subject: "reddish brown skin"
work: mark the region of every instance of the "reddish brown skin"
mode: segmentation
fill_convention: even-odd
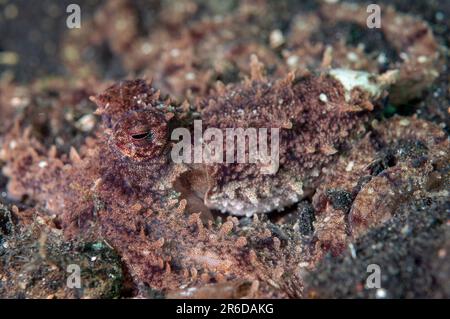
[[[28,133],[22,136],[22,130],[14,131],[6,138],[4,147],[8,150],[7,167],[10,180],[10,191],[15,194],[26,194],[39,203],[39,214],[56,213],[55,223],[62,227],[67,237],[103,238],[118,251],[136,287],[144,283],[165,292],[176,291],[184,283],[192,287],[200,287],[211,282],[229,282],[237,279],[259,281],[259,287],[252,297],[298,297],[302,295],[302,271],[298,265],[310,269],[328,253],[340,254],[351,241],[365,233],[368,228],[383,222],[385,216],[392,216],[395,205],[384,206],[382,215],[373,213],[381,202],[385,204],[398,197],[390,195],[388,184],[377,191],[390,197],[374,197],[376,203],[365,201],[369,184],[356,192],[349,221],[343,211],[336,209],[328,198],[320,195],[330,189],[340,187],[349,192],[366,173],[364,169],[377,158],[376,145],[393,145],[403,137],[412,140],[419,140],[427,146],[429,159],[425,165],[411,170],[411,160],[399,158],[395,167],[389,168],[385,174],[373,178],[373,188],[388,175],[397,189],[408,189],[408,180],[412,178],[417,181],[428,180],[434,192],[439,192],[443,179],[435,176],[443,173],[449,146],[444,133],[432,124],[410,118],[411,125],[404,127],[399,118],[389,121],[381,127],[377,143],[371,143],[370,134],[352,146],[352,151],[325,165],[327,175],[322,179],[313,203],[316,211],[313,233],[306,235],[300,234],[290,223],[278,224],[279,230],[274,230],[273,224],[257,219],[249,226],[241,226],[239,220],[230,217],[217,226],[202,220],[200,215],[185,210],[186,202],[177,200],[171,196],[172,188],[159,189],[155,183],[168,182],[180,175],[169,162],[151,163],[129,156],[129,143],[112,143],[115,134],[134,145],[130,136],[137,132],[134,125],[137,118],[137,129],[158,129],[158,141],[168,143],[163,137],[172,121],[177,121],[177,116],[155,106],[168,104],[158,98],[158,93],[142,80],[124,82],[116,85],[94,99],[100,101],[98,113],[102,114],[104,123],[95,139],[88,139],[78,152],[72,151],[69,157],[52,154]],[[207,286],[223,296],[230,296],[230,285]],[[244,84],[245,89],[262,86],[266,80],[262,79],[252,84]],[[167,158],[167,153],[155,146],[157,158]],[[355,171],[346,172],[349,158],[354,161]],[[416,193],[431,194],[418,182]],[[44,171],[37,165],[44,160],[48,165]],[[134,96],[139,96],[145,103],[137,104]],[[153,154],[140,153],[147,159],[154,158]],[[9,145],[13,139],[17,145],[13,150]],[[163,118],[167,120],[160,123],[153,120]],[[280,287],[276,289],[269,282],[274,282]],[[116,125],[122,121],[127,125]],[[143,143],[154,143],[154,139]],[[405,199],[412,194],[407,192]],[[233,88],[238,91],[244,88]]]
[[[162,156],[167,147],[168,131],[168,127],[164,115],[160,112],[152,110],[144,111],[132,111],[127,114],[114,125],[110,143],[112,147],[116,148],[122,155],[137,161],[142,161],[146,159],[153,159]]]
[[[199,108],[208,126],[222,127],[253,124],[263,127],[269,124],[283,128],[284,149],[297,149],[283,158],[283,165],[303,179],[308,179],[313,168],[321,168],[324,175],[311,184],[316,218],[312,235],[299,234],[294,225],[280,221],[276,230],[273,224],[256,216],[249,226],[230,216],[213,226],[211,219],[186,209],[189,204],[176,198],[170,185],[182,173],[174,168],[168,157],[170,126],[180,126],[178,115],[168,111],[169,102],[160,98],[158,91],[143,80],[127,81],[116,84],[94,98],[104,125],[83,143],[76,142],[69,154],[69,141],[56,151],[40,139],[25,119],[14,128],[0,124],[0,132],[4,132],[5,174],[9,179],[9,195],[18,199],[25,195],[33,202],[32,213],[22,211],[16,214],[28,219],[44,216],[64,231],[67,237],[101,238],[117,249],[137,288],[145,284],[174,297],[186,295],[178,291],[179,286],[197,287],[196,296],[242,297],[235,285],[260,282],[259,289],[251,297],[298,297],[302,295],[302,271],[313,268],[326,254],[340,255],[349,243],[392,216],[398,203],[416,196],[437,196],[448,188],[449,145],[446,135],[435,125],[415,119],[405,128],[400,118],[391,119],[377,127],[367,125],[372,105],[363,95],[355,97],[356,106],[342,105],[342,88],[335,81],[325,78],[304,77],[301,84],[264,78],[258,75],[243,83],[237,83],[240,75],[247,73],[250,54],[256,53],[278,75],[284,76],[288,68],[279,56],[294,53],[315,71],[331,65],[378,71],[378,66],[361,52],[357,52],[359,59],[354,63],[348,62],[347,53],[356,51],[341,44],[334,48],[333,62],[328,61],[324,44],[303,44],[310,34],[295,33],[287,34],[286,45],[270,49],[265,40],[272,29],[275,12],[271,13],[264,1],[246,1],[225,20],[193,19],[201,13],[192,2],[162,9],[155,21],[149,38],[139,35],[137,14],[132,1],[109,1],[77,35],[64,37],[80,53],[104,41],[129,71],[154,77],[156,86],[178,98],[209,97]],[[402,82],[397,91],[399,100],[411,97],[428,87],[436,75],[437,45],[428,26],[418,20],[407,17],[405,26],[390,31],[388,36],[394,47],[413,51],[411,61],[401,66]],[[380,159],[379,149],[395,148],[405,140],[423,143],[427,150],[427,159],[399,157],[394,165],[374,177],[368,168]],[[261,179],[256,168],[237,165],[215,170],[213,181],[222,186],[235,178],[248,179],[258,186]],[[338,4],[323,7],[322,14],[331,20],[352,21],[365,25],[365,7],[359,7],[359,14],[349,14]],[[352,201],[347,211],[335,207],[328,191],[336,189],[350,193]],[[93,74],[81,56],[66,63],[70,70],[89,76]],[[14,113],[9,101],[12,88],[2,89],[0,109],[10,120]],[[243,106],[250,109],[263,104],[262,111],[254,122],[248,111],[243,118],[231,113]],[[316,98],[322,92],[336,104],[325,115],[320,112],[321,103]],[[48,115],[53,126],[64,126],[59,105],[51,107],[57,115]],[[346,138],[361,124],[368,132],[361,140]],[[236,83],[228,87],[213,88],[218,77]],[[398,14],[390,8],[385,17],[392,27]],[[345,154],[328,154],[331,147],[339,146],[346,150]],[[84,84],[86,93],[93,87],[101,91],[102,83]],[[148,42],[156,48],[149,55],[141,48]],[[127,16],[126,29],[118,30],[120,18]],[[285,101],[281,111],[275,108],[280,97]],[[182,48],[179,58],[171,56],[172,50]],[[425,63],[418,63],[421,54],[429,58]],[[354,170],[346,171],[350,160],[354,162]],[[52,138],[61,137],[59,131],[50,133]],[[161,190],[158,184],[165,182],[170,186]],[[62,98],[57,103],[73,105]],[[194,80],[187,76],[192,72],[197,76]],[[59,85],[53,91],[63,91]]]

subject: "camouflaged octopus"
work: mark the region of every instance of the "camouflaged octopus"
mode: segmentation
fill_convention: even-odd
[[[425,61],[422,57],[430,48],[423,44],[434,42],[426,27],[425,32],[408,38],[412,57],[401,68],[379,75],[345,69],[326,69],[331,63],[324,54],[324,62],[317,73],[302,72],[300,76],[291,73],[279,80],[264,76],[263,66],[253,56],[250,68],[251,76],[241,83],[216,86],[209,97],[201,99],[195,106],[179,105],[161,97],[159,91],[142,80],[122,81],[91,99],[98,105],[97,114],[101,115],[103,124],[94,138],[87,138],[84,145],[77,150],[73,147],[69,154],[58,154],[55,148],[47,149],[32,136],[30,131],[16,126],[5,140],[3,159],[6,163],[4,174],[9,177],[8,196],[18,199],[26,196],[39,203],[55,217],[69,236],[96,230],[120,251],[133,276],[150,282],[152,287],[178,287],[188,268],[191,276],[197,278],[197,269],[215,270],[228,278],[257,276],[260,280],[276,259],[291,265],[304,261],[314,263],[328,250],[340,252],[349,240],[349,227],[357,235],[363,234],[369,222],[377,223],[389,217],[390,207],[380,218],[356,204],[365,200],[364,194],[370,186],[363,190],[351,211],[349,219],[327,202],[323,183],[339,185],[340,169],[334,176],[330,169],[349,165],[341,161],[367,140],[369,128],[374,112],[392,87],[401,93],[410,74],[418,70],[413,87],[426,88],[436,75],[432,67],[437,59],[434,55]],[[227,221],[218,234],[204,228],[197,212],[208,215],[209,210],[218,210],[234,215],[247,216],[285,209],[315,192],[314,207],[318,213],[315,227],[316,245],[321,248],[310,255],[277,250],[254,272],[255,257],[250,249],[244,257],[241,249],[257,235],[248,232],[243,238],[228,241],[220,237],[239,223]],[[197,116],[203,120],[204,128],[280,128],[280,166],[276,174],[261,174],[262,164],[175,164],[169,155],[174,143],[170,138],[173,129],[179,127],[192,128],[192,120]],[[418,131],[400,130],[399,136],[385,138],[394,144],[403,135],[424,135],[430,148],[435,146],[428,136],[427,124],[413,122]],[[200,243],[208,242],[206,253],[187,240],[192,238],[193,227],[200,235]],[[439,148],[448,148],[448,142],[436,128]],[[240,242],[237,252],[230,248],[236,242]],[[185,205],[191,215],[182,215]],[[240,265],[244,270],[233,269],[232,265]],[[383,180],[375,177],[373,183]],[[403,94],[394,94],[401,99]]]
[[[337,254],[356,236],[361,236],[370,225],[380,223],[392,214],[394,198],[388,194],[390,204],[385,207],[382,215],[374,214],[378,206],[372,202],[366,208],[368,190],[385,181],[383,177],[374,177],[357,196],[349,218],[326,201],[327,187],[352,186],[376,153],[365,144],[370,140],[369,123],[378,100],[386,94],[385,90],[399,75],[394,70],[377,77],[364,72],[336,69],[316,75],[309,75],[297,78],[291,73],[285,79],[274,81],[264,77],[261,64],[253,57],[251,77],[239,85],[219,86],[216,95],[204,101],[200,108],[205,127],[280,127],[280,166],[276,174],[261,174],[261,164],[176,164],[171,161],[170,151],[174,142],[170,138],[171,131],[180,126],[189,127],[193,116],[189,108],[176,106],[143,80],[123,81],[92,98],[98,105],[96,113],[102,116],[103,126],[96,132],[97,138],[87,138],[85,144],[78,151],[73,148],[68,155],[58,155],[55,148],[47,149],[33,137],[28,129],[23,132],[17,126],[5,140],[5,173],[9,178],[8,195],[18,199],[27,196],[37,202],[54,217],[68,236],[101,236],[117,249],[138,283],[143,281],[158,289],[174,290],[182,283],[208,283],[211,271],[219,281],[241,278],[261,280],[262,296],[281,296],[267,288],[266,283],[278,280],[283,273],[291,273],[286,278],[288,287],[299,278],[298,265],[305,264],[311,267],[329,250]],[[236,215],[250,215],[284,208],[315,192],[313,203],[317,214],[313,235],[317,239],[303,248],[302,240],[295,235],[280,249],[281,239],[272,238],[274,250],[260,255],[261,243],[274,232],[270,228],[257,226],[245,231],[236,219],[223,223],[218,231],[213,230],[211,219],[204,226],[199,213],[211,209],[218,209]],[[412,128],[397,129],[398,120],[388,125],[386,143],[395,143],[403,137],[423,140],[435,163],[423,165],[424,174],[433,174],[436,158],[448,156],[448,143],[442,130],[416,120]],[[347,173],[348,156],[356,156],[353,166],[358,167],[358,174]],[[401,188],[410,193],[408,183],[401,181]],[[358,155],[369,148],[369,158]],[[298,295],[301,285],[297,282],[294,295]],[[237,232],[230,237],[225,237],[234,227]],[[391,170],[398,175],[399,167]]]
[[[120,83],[94,99],[99,107],[97,113],[102,115],[105,128],[97,142],[100,146],[101,180],[130,193],[150,193],[149,197],[155,199],[165,198],[167,189],[171,198],[180,192],[196,210],[216,209],[236,215],[249,215],[283,209],[297,202],[310,193],[320,181],[321,169],[330,163],[364,134],[374,104],[386,95],[385,89],[389,89],[389,97],[401,104],[425,90],[439,74],[437,66],[439,55],[438,46],[429,26],[419,19],[397,12],[391,7],[383,7],[383,34],[401,55],[404,62],[395,66],[399,69],[377,76],[379,69],[361,50],[339,45],[330,46],[314,45],[312,36],[327,20],[334,24],[344,21],[365,26],[367,14],[365,7],[346,3],[321,3],[319,13],[299,14],[293,18],[281,52],[286,64],[275,61],[275,57],[265,60],[278,66],[277,76],[293,68],[301,69],[301,76],[288,75],[282,80],[264,78],[262,67],[255,57],[250,65],[252,77],[242,83],[216,86],[209,97],[200,97],[195,106],[206,128],[277,128],[281,129],[280,168],[276,175],[261,175],[261,165],[234,164],[226,165],[175,165],[169,158],[172,142],[169,137],[172,128],[190,125],[190,115],[182,114],[183,109],[160,99],[158,92],[141,81]],[[130,12],[132,5],[127,0],[116,4],[111,3],[106,6],[106,11],[119,8],[118,15],[129,13],[134,18],[129,21],[130,33],[136,38],[135,17]],[[157,83],[175,78],[185,78],[177,73],[196,73],[194,60],[186,70],[182,67],[172,76],[163,72],[154,73]],[[212,21],[206,19],[194,24],[188,34],[200,32],[203,24],[219,26],[218,30],[230,28],[230,22]],[[12,179],[10,195],[18,197],[31,192]],[[125,52],[131,40],[113,42],[109,32],[107,37],[117,52]],[[156,56],[167,56],[177,47],[169,45],[161,47]],[[248,19],[244,4],[230,19]],[[202,58],[206,53],[205,61],[217,60],[207,55],[210,49],[192,55],[192,59]],[[195,51],[196,43],[187,41],[184,51]],[[169,92],[179,95],[187,91],[174,86]],[[374,75],[361,71],[350,71],[349,68],[369,69]],[[358,57],[359,64],[348,58],[351,52]],[[202,44],[209,48],[208,37],[201,37]],[[242,66],[242,55],[249,57],[251,49],[238,56]],[[304,70],[312,68],[317,70],[315,76]],[[72,157],[77,158],[77,151],[72,151]],[[55,199],[51,199],[48,205],[52,206]],[[37,197],[43,191],[36,189]],[[154,68],[160,63],[151,63]],[[64,206],[62,199],[58,206]]]
[[[397,72],[390,72],[377,78],[367,73],[347,70],[335,69],[316,76],[310,75],[296,79],[292,73],[283,80],[271,82],[262,76],[262,66],[253,58],[252,78],[242,85],[231,85],[215,96],[206,101],[202,113],[202,118],[207,127],[230,128],[278,128],[280,132],[279,155],[279,170],[274,174],[262,173],[263,164],[226,164],[213,166],[207,173],[209,186],[205,194],[205,203],[208,207],[237,215],[249,215],[282,209],[297,202],[315,187],[320,178],[322,168],[333,161],[340,153],[351,148],[352,142],[360,137],[366,130],[365,126],[377,100],[383,96],[384,90],[395,77]]]
[[[95,141],[88,141],[87,154],[100,162],[88,165],[99,165],[97,187],[105,185],[110,193],[114,189],[128,195],[127,203],[132,204],[135,196],[146,195],[146,207],[176,194],[173,187],[178,179],[182,181],[185,196],[202,198],[206,206],[236,215],[248,215],[282,209],[299,201],[309,189],[313,189],[320,178],[322,168],[333,161],[339,153],[351,147],[351,143],[363,134],[376,100],[384,95],[383,90],[395,77],[395,71],[375,78],[368,73],[343,70],[332,70],[317,76],[311,75],[296,79],[292,73],[282,80],[272,81],[262,77],[262,67],[254,57],[251,78],[242,84],[219,88],[219,94],[206,100],[200,108],[204,126],[223,129],[237,127],[280,128],[280,167],[276,174],[264,174],[260,172],[261,164],[200,164],[190,165],[173,163],[170,157],[171,145],[175,144],[170,139],[170,131],[184,123],[178,117],[179,110],[160,98],[158,92],[141,80],[120,82],[93,99],[99,107],[96,113],[103,116],[103,130],[97,133],[105,136]],[[62,184],[67,178],[56,178],[59,185],[43,186],[30,192],[28,185],[33,184],[22,176],[20,183],[14,179],[10,182],[10,195],[17,197],[27,194],[37,198],[46,198],[47,205],[53,211],[65,210],[68,206],[60,196],[49,196],[49,192],[69,187]],[[30,174],[29,178],[35,178],[41,174],[48,174],[49,181],[55,177],[49,171],[39,174]],[[79,156],[73,148],[70,159],[77,161]],[[59,168],[65,171],[62,162]]]

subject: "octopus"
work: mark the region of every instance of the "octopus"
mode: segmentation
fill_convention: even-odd
[[[407,48],[408,59],[396,68],[384,72],[352,70],[331,57],[332,50],[324,48],[320,64],[313,70],[288,71],[284,66],[277,69],[283,76],[268,72],[257,55],[242,51],[250,60],[245,79],[226,84],[208,80],[194,101],[178,102],[180,95],[187,95],[185,82],[176,82],[185,67],[176,68],[174,72],[157,71],[154,83],[141,79],[120,81],[90,98],[97,106],[95,113],[102,120],[85,139],[67,150],[50,147],[36,136],[27,121],[17,121],[4,137],[1,159],[5,164],[2,172],[8,179],[7,194],[12,201],[27,199],[36,205],[38,214],[46,216],[68,238],[103,239],[118,252],[140,296],[148,296],[154,290],[162,291],[167,297],[178,298],[213,296],[237,298],[254,297],[302,297],[304,276],[328,254],[339,255],[354,241],[391,218],[401,203],[420,196],[448,197],[450,148],[448,137],[437,125],[412,117],[397,117],[379,122],[377,116],[389,95],[404,102],[410,95],[409,88],[418,93],[430,86],[436,75],[435,64],[439,58],[433,37],[426,25],[389,9],[387,18],[399,21],[405,26],[386,31],[392,40],[402,31],[402,49]],[[261,160],[251,163],[179,163],[172,160],[171,151],[176,143],[171,136],[176,127],[193,130],[194,121],[202,119],[204,128],[214,128],[225,133],[228,128],[255,129],[273,128],[279,130],[279,165],[274,169]],[[344,4],[336,4],[337,20],[351,20]],[[276,224],[268,218],[269,212],[292,210]],[[132,43],[117,41],[114,50],[121,53],[128,50]],[[299,44],[288,43],[287,54],[299,54]],[[189,73],[196,69],[196,62],[188,66]],[[233,157],[238,150],[225,148]],[[160,93],[159,87],[167,89],[168,96]],[[202,147],[207,147],[211,141],[204,139]],[[184,49],[192,58],[198,55]],[[199,41],[209,41],[196,34]],[[328,5],[321,8],[326,15]],[[212,70],[206,63],[205,70]]]
[[[230,127],[247,128],[276,128],[280,129],[279,156],[279,168],[275,174],[266,174],[262,169],[265,163],[220,165],[211,169],[208,175],[209,185],[205,195],[205,202],[208,207],[237,215],[251,215],[255,213],[264,213],[285,208],[299,201],[320,179],[322,168],[332,162],[334,158],[351,146],[353,140],[365,133],[365,123],[371,118],[367,115],[375,108],[376,100],[383,96],[383,91],[396,76],[396,72],[390,72],[375,78],[368,73],[339,69],[333,69],[320,75],[297,78],[292,74],[274,84],[264,78],[260,63],[254,57],[252,80],[245,85],[224,87],[224,92],[208,99],[203,107],[202,119],[206,122],[206,126],[217,127],[225,130]]]
[[[103,119],[95,138],[89,137],[79,149],[72,148],[68,154],[59,156],[54,147],[47,149],[26,129],[23,133],[17,125],[6,140],[3,154],[5,163],[4,174],[9,177],[8,196],[17,199],[28,197],[39,203],[69,237],[103,238],[119,251],[135,282],[166,291],[171,296],[185,296],[176,290],[186,285],[192,288],[215,282],[231,282],[220,289],[243,286],[237,279],[247,282],[249,296],[283,297],[302,296],[301,269],[313,267],[328,251],[337,254],[350,242],[371,227],[389,218],[397,198],[395,193],[379,194],[392,197],[392,202],[386,202],[384,214],[374,214],[372,189],[379,183],[386,188],[403,189],[397,185],[386,184],[386,178],[375,176],[363,186],[348,176],[334,176],[326,171],[339,167],[342,155],[369,149],[371,116],[379,100],[398,76],[396,71],[377,76],[364,72],[336,69],[317,75],[310,74],[297,79],[294,74],[275,81],[265,77],[260,62],[254,57],[249,78],[241,84],[218,88],[222,93],[204,101],[202,117],[207,125],[224,129],[231,125],[240,127],[274,125],[281,130],[280,168],[274,175],[262,175],[257,164],[191,165],[171,162],[170,150],[174,142],[169,138],[171,130],[192,120],[191,108],[176,105],[169,99],[162,99],[160,93],[144,80],[121,81],[91,99],[98,105],[96,113]],[[448,141],[444,132],[428,123],[415,120],[403,129],[402,119],[395,119],[385,131],[394,133],[378,138],[388,144],[394,144],[402,138],[421,141],[419,149],[426,149],[435,163],[422,163],[418,168],[418,182],[402,181],[405,168],[396,166],[392,173],[408,194],[415,193],[424,176],[431,175],[448,161]],[[318,188],[313,200],[315,217],[305,215],[301,209],[299,219],[306,217],[311,229],[305,232],[295,232],[298,223],[285,231],[265,220],[260,221],[257,214],[295,204],[305,197],[306,189]],[[234,215],[253,215],[255,219],[250,229],[231,216],[216,226],[206,212],[191,204],[192,198],[201,194],[208,209],[220,209]],[[340,206],[333,203],[333,193],[318,186],[332,186],[334,178],[360,190],[354,199],[351,195],[347,204],[352,207],[348,217]],[[368,159],[353,154],[362,162],[354,165],[361,168]]]
[[[270,127],[280,129],[279,162],[280,167],[274,175],[261,173],[264,163],[247,164],[189,165],[173,163],[170,151],[174,143],[170,140],[171,130],[188,121],[190,116],[166,100],[161,99],[159,92],[142,80],[128,81],[117,84],[91,99],[99,106],[95,114],[101,115],[103,124],[103,135],[96,140],[87,140],[84,152],[90,152],[90,157],[97,155],[99,159],[88,161],[93,165],[97,161],[99,179],[96,179],[95,189],[120,189],[129,203],[136,202],[134,196],[147,195],[142,205],[147,206],[167,198],[177,178],[181,177],[182,184],[189,187],[203,198],[207,207],[236,215],[250,215],[281,209],[299,201],[307,188],[314,188],[322,168],[333,161],[336,155],[351,147],[351,142],[366,132],[365,126],[377,100],[383,96],[385,88],[395,81],[397,71],[392,71],[377,77],[363,72],[335,69],[317,76],[311,75],[298,79],[292,72],[284,79],[272,81],[264,77],[261,63],[253,56],[251,78],[239,85],[220,88],[223,92],[205,100],[201,106],[201,116],[207,127],[226,128],[261,128]],[[51,211],[58,211],[68,206],[64,199],[48,201],[53,187],[41,187],[31,194],[28,186],[33,183],[25,177],[10,182],[9,195],[18,198],[27,195],[44,200]],[[68,159],[82,163],[79,152],[72,148]],[[55,179],[48,169],[43,173],[51,179]],[[17,164],[28,161],[28,159],[17,160]],[[58,173],[65,167],[60,163]],[[30,174],[30,179],[35,179],[34,174]],[[30,135],[26,130],[24,137]],[[61,177],[55,180],[67,180]],[[17,169],[24,169],[18,164]],[[68,186],[56,185],[63,188]]]

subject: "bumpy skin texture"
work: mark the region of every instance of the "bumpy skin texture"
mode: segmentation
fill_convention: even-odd
[[[151,207],[155,209],[159,207],[164,208],[170,196],[175,196],[171,188],[175,178],[185,170],[182,165],[171,165],[169,154],[171,147],[169,140],[169,126],[177,119],[168,100],[164,101],[159,98],[159,93],[142,80],[122,82],[112,86],[102,94],[92,98],[99,106],[96,112],[102,116],[104,133],[98,141],[98,145],[90,150],[94,160],[90,159],[86,161],[80,160],[81,165],[88,165],[94,174],[98,174],[99,178],[94,180],[93,189],[101,202],[109,201],[108,197],[112,194],[118,197],[117,205],[122,206]]]
[[[131,187],[150,187],[156,189],[156,185],[151,185],[155,179],[150,176],[154,174],[163,174],[167,171],[164,167],[168,166],[170,146],[169,139],[169,122],[176,120],[173,113],[169,112],[170,102],[159,99],[159,92],[148,86],[146,82],[141,80],[118,83],[101,94],[91,99],[99,106],[96,113],[102,115],[103,122],[106,134],[106,144],[101,155],[104,159],[103,163],[109,163],[112,158],[114,167],[102,166],[104,176],[109,171],[123,166],[123,169],[117,169],[118,172],[128,171],[128,176],[115,176],[113,172],[110,178],[127,180]],[[140,171],[146,172],[140,177]]]
[[[134,135],[134,130],[114,131],[118,123],[129,120],[130,112],[140,112],[138,127],[148,120],[148,114],[164,114],[167,122],[175,118],[173,113],[166,111],[165,107],[158,111],[153,108],[165,102],[153,97],[155,92],[145,82],[137,80],[121,83],[112,87],[103,94],[96,97],[104,122],[97,139],[87,139],[85,145],[78,151],[72,149],[68,157],[57,157],[54,151],[45,152],[45,147],[30,136],[29,132],[12,132],[5,144],[8,150],[6,173],[10,177],[9,192],[17,197],[27,195],[40,203],[43,210],[56,215],[55,222],[59,224],[68,238],[81,237],[86,239],[102,237],[119,252],[137,286],[142,288],[141,293],[145,294],[145,285],[164,291],[174,290],[184,284],[195,286],[215,281],[222,282],[240,278],[251,282],[249,294],[253,296],[285,297],[289,294],[280,287],[284,284],[278,279],[286,270],[282,264],[296,265],[298,257],[294,244],[283,251],[277,249],[273,250],[272,245],[279,246],[279,240],[274,238],[265,223],[241,233],[237,220],[231,220],[215,225],[209,223],[205,226],[198,215],[185,212],[186,201],[178,199],[178,195],[172,187],[172,183],[185,168],[162,161],[168,153],[155,154],[158,161],[151,163],[154,154],[147,154],[146,160],[142,161],[141,154],[135,158],[124,145],[114,140],[118,134],[120,142],[127,132]],[[142,109],[136,110],[137,97],[142,97],[145,103],[138,103]],[[280,284],[274,288],[267,283],[274,280]],[[155,140],[145,142],[159,144],[167,140]],[[148,100],[142,96],[144,90],[147,94]],[[13,140],[15,145],[11,150],[10,145]],[[272,270],[272,265],[280,265]],[[39,164],[45,161],[45,167]],[[163,122],[158,127],[168,124]]]
[[[376,74],[393,67],[400,69],[400,78],[389,91],[399,104],[429,87],[438,72],[438,48],[429,27],[419,20],[388,9],[383,16],[384,25],[396,27],[381,29],[394,49],[407,52],[403,63],[379,63],[360,46],[351,48],[344,40],[331,43],[316,40],[313,35],[328,21],[331,25],[345,21],[365,26],[366,7],[324,4],[319,13],[301,13],[291,21],[284,21],[273,30],[278,12],[261,0],[240,2],[234,12],[210,17],[193,1],[174,1],[159,8],[154,20],[140,25],[137,1],[108,1],[80,30],[71,30],[65,38],[64,62],[77,78],[110,76],[116,65],[109,65],[103,75],[88,56],[99,51],[122,61],[125,71],[154,78],[154,85],[180,100],[186,98],[195,104],[207,127],[276,127],[282,130],[282,165],[277,175],[262,175],[259,165],[214,165],[189,167],[171,163],[167,152],[172,147],[167,138],[173,126],[189,126],[194,106],[177,107],[144,81],[124,81],[104,91],[105,85],[95,81],[83,83],[81,88],[71,88],[72,82],[57,81],[45,89],[38,85],[25,88],[0,82],[0,111],[9,121],[18,113],[15,126],[5,120],[0,125],[0,164],[8,181],[8,200],[14,200],[30,209],[12,209],[13,218],[24,219],[24,229],[34,230],[30,236],[20,230],[16,236],[4,232],[11,223],[0,215],[0,235],[13,247],[0,254],[0,263],[8,266],[11,259],[21,261],[0,275],[8,280],[24,277],[31,296],[47,296],[41,273],[53,267],[54,258],[42,258],[34,243],[47,233],[52,252],[61,252],[68,243],[61,238],[61,228],[71,243],[74,238],[102,240],[116,250],[133,282],[134,296],[200,297],[303,297],[303,279],[325,256],[342,254],[369,231],[373,237],[366,245],[380,247],[379,229],[399,225],[395,218],[399,211],[407,217],[411,209],[398,209],[418,198],[435,201],[448,198],[449,180],[449,141],[437,125],[412,118],[396,118],[382,122],[370,121],[374,101],[383,95],[370,96],[362,87],[347,91],[338,78],[326,73],[329,67],[371,71]],[[307,197],[281,218],[259,214],[239,219],[229,216],[214,219],[197,203],[199,195],[211,207],[239,214],[277,209]],[[99,128],[87,96],[103,92],[94,98],[103,122]],[[251,54],[256,54],[267,67],[270,78],[264,77],[257,60],[249,64]],[[105,284],[88,296],[99,297],[111,290],[106,276]],[[54,296],[74,297],[62,285]],[[410,242],[409,229],[397,228],[404,235],[401,240]],[[299,77],[286,76],[286,70],[299,69]],[[63,256],[79,256],[79,250],[68,249]],[[22,265],[22,254],[32,254],[30,262]],[[240,76],[252,72],[251,78],[240,84]],[[40,227],[27,228],[35,218]],[[235,84],[215,86],[216,80]],[[64,271],[52,278],[65,280]],[[110,273],[107,258],[101,265]],[[176,185],[182,176],[183,191]],[[82,130],[84,134],[74,134],[71,130]],[[89,258],[84,258],[89,266],[94,262]],[[318,73],[312,77],[308,69]]]
[[[220,93],[206,100],[202,109],[202,117],[206,127],[221,128],[226,136],[226,128],[276,128],[280,130],[279,161],[278,171],[268,173],[262,169],[267,165],[260,162],[253,164],[219,164],[211,167],[208,176],[210,186],[204,200],[209,207],[238,215],[248,215],[282,209],[302,199],[305,189],[313,188],[321,173],[321,168],[332,162],[343,151],[349,148],[353,140],[359,138],[366,130],[365,125],[370,117],[368,115],[373,108],[373,97],[367,92],[355,83],[355,88],[348,92],[340,82],[327,74],[316,76],[310,75],[296,79],[292,73],[282,80],[271,81],[263,77],[261,66],[254,57],[252,78],[239,85],[230,85],[222,89]]]
[[[382,204],[395,202],[397,192],[402,191],[406,199],[419,191],[425,194],[443,192],[448,182],[448,173],[445,169],[448,158],[449,145],[444,133],[434,125],[421,120],[396,118],[379,126],[374,125],[360,142],[354,141],[351,149],[340,157],[329,161],[328,153],[319,153],[327,164],[321,169],[324,174],[316,183],[320,186],[313,202],[315,217],[310,208],[299,209],[298,218],[277,225],[256,214],[250,223],[230,217],[225,221],[202,220],[201,214],[186,211],[187,203],[173,187],[174,181],[191,168],[162,161],[154,162],[142,160],[140,155],[135,160],[126,143],[117,144],[114,137],[133,136],[136,130],[127,130],[133,125],[117,126],[122,120],[129,125],[130,113],[141,129],[142,124],[155,123],[146,116],[153,114],[165,120],[151,130],[163,127],[182,117],[177,108],[171,108],[167,102],[159,99],[157,92],[144,82],[139,80],[119,83],[95,98],[104,121],[95,138],[88,138],[79,150],[72,149],[69,154],[59,156],[53,147],[49,150],[30,134],[30,130],[12,130],[5,140],[5,173],[9,178],[9,193],[17,197],[27,195],[39,204],[37,214],[48,213],[50,218],[63,229],[66,237],[101,238],[117,250],[141,296],[152,296],[147,287],[155,289],[173,297],[202,297],[210,289],[222,297],[298,297],[303,295],[303,276],[328,253],[336,255],[373,225],[379,225],[395,213],[395,205],[383,205],[383,214],[373,214]],[[368,108],[368,103],[356,103],[350,110],[337,80],[322,76],[320,84],[311,76],[297,83],[285,80],[272,85],[281,96],[289,95],[282,92],[302,92],[306,96],[316,96],[317,89],[329,84],[328,99],[342,101],[337,107],[343,107],[342,119],[351,119],[366,122],[364,106]],[[403,143],[402,139],[411,140],[399,149],[400,154],[394,165],[361,186],[367,174],[364,167],[372,167],[373,172],[379,173],[377,166],[381,149]],[[256,87],[260,93],[270,83],[256,72],[252,80],[233,90],[241,93]],[[367,201],[370,188],[378,189],[383,196],[375,196],[375,202]],[[354,89],[354,101],[367,102],[361,89]],[[289,115],[308,109],[300,104],[284,117],[290,121]],[[151,139],[144,142],[166,145],[169,141]],[[262,111],[261,122],[270,119],[270,114]],[[347,171],[349,157],[353,163],[353,170]],[[197,290],[178,290],[183,285]],[[158,160],[168,154],[156,152]],[[427,148],[427,160],[420,159]],[[114,131],[114,127],[125,128],[123,132]],[[140,152],[150,160],[154,155]],[[157,144],[144,144],[159,150]],[[350,201],[346,193],[351,191]],[[131,147],[135,147],[131,138]]]

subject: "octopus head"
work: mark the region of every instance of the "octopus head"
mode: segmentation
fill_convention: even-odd
[[[101,115],[103,120],[103,125],[107,135],[108,143],[113,151],[121,157],[138,162],[154,163],[159,161],[165,155],[168,148],[169,123],[174,114],[167,110],[167,103],[160,99],[159,91],[152,88],[150,84],[143,80],[133,80],[131,81],[122,81],[110,87],[101,94],[90,98],[96,103],[98,107],[96,114]]]

